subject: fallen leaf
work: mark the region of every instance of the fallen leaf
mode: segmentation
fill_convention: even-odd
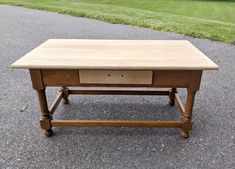
[[[20,112],[24,112],[28,107],[28,105],[24,105],[24,107],[23,105],[21,109]]]

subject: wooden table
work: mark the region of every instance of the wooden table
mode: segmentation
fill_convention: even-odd
[[[192,112],[195,95],[199,89],[203,70],[215,70],[219,67],[189,42],[182,40],[92,40],[50,39],[12,64],[12,68],[28,68],[30,73],[33,87],[37,92],[41,111],[40,125],[48,137],[53,135],[52,127],[144,127],[160,127],[181,128],[181,137],[187,138],[192,128]],[[52,118],[53,114],[62,99],[65,105],[69,103],[68,97],[72,94],[87,94],[136,95],[164,95],[169,96],[169,102],[171,106],[177,105],[181,114],[181,120],[177,121],[143,120],[56,120]],[[49,109],[48,108],[45,89],[52,86],[60,86],[61,88],[57,97]],[[177,92],[177,88],[187,88],[187,97],[185,107],[183,104]],[[85,87],[81,90],[70,90],[68,86]],[[170,90],[155,90],[158,88],[170,88]],[[142,90],[143,87],[149,89],[154,90]],[[123,91],[123,87],[130,89]],[[133,87],[141,90],[130,90],[134,88]]]

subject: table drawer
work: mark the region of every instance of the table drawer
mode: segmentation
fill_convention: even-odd
[[[111,70],[79,70],[79,76],[81,85],[82,84],[129,84],[146,85],[150,85],[152,84],[152,80],[153,72],[151,71],[134,71],[136,70],[131,71],[127,71]]]
[[[78,70],[72,70],[54,69],[43,69],[41,71],[43,82],[46,86],[75,86],[79,85],[79,83]]]
[[[190,82],[192,71],[188,70],[157,70],[154,72],[153,85],[153,86],[160,87],[188,87]]]

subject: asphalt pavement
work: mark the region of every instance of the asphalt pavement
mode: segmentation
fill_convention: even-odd
[[[117,24],[111,24],[96,20],[69,16],[48,12],[4,5],[0,5],[0,168],[7,169],[23,168],[46,169],[54,168],[99,169],[176,169],[233,169],[235,165],[235,147],[234,143],[235,129],[235,46],[208,40],[203,40],[170,33]],[[13,62],[49,38],[98,39],[157,39],[161,40],[176,39],[187,39],[221,67],[219,71],[206,71],[203,75],[201,88],[196,97],[193,116],[194,126],[189,139],[185,140],[181,139],[179,135],[180,129],[121,128],[56,128],[54,137],[46,138],[39,126],[39,108],[36,93],[32,88],[28,70],[14,70],[9,67]],[[70,96],[70,105],[60,105],[54,118],[73,119],[71,118],[88,119],[175,119],[179,118],[177,109],[167,104],[168,98],[155,96],[82,96]],[[56,95],[57,88],[47,89],[48,99],[50,104]],[[180,94],[185,100],[185,90],[180,90]]]

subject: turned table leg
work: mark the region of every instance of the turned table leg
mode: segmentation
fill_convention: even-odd
[[[170,91],[169,95],[170,101],[169,102],[170,106],[174,106],[175,104],[175,93],[177,93],[177,89],[176,88],[172,88]]]
[[[192,113],[193,107],[196,91],[192,91],[188,89],[187,98],[186,102],[185,113],[184,111],[182,117],[183,125],[182,130],[180,134],[182,138],[187,138],[189,137],[189,133],[192,129]]]
[[[51,128],[51,124],[52,116],[51,116],[48,108],[46,96],[44,83],[43,83],[41,71],[40,69],[29,69],[33,88],[37,91],[40,108],[41,111],[40,116],[40,124],[42,129],[44,129],[44,134],[48,137],[52,136],[53,134],[53,132]]]
[[[39,103],[41,112],[40,115],[40,124],[42,129],[44,129],[44,134],[48,137],[52,136],[53,134],[53,130],[52,132],[50,121],[52,120],[52,116],[49,113],[47,102],[46,96],[45,89],[40,89],[36,90],[38,95]]]
[[[69,104],[69,99],[68,101],[69,92],[68,94],[69,89],[68,88],[63,86],[63,88],[62,86],[60,90],[63,92],[63,103],[65,104]]]

